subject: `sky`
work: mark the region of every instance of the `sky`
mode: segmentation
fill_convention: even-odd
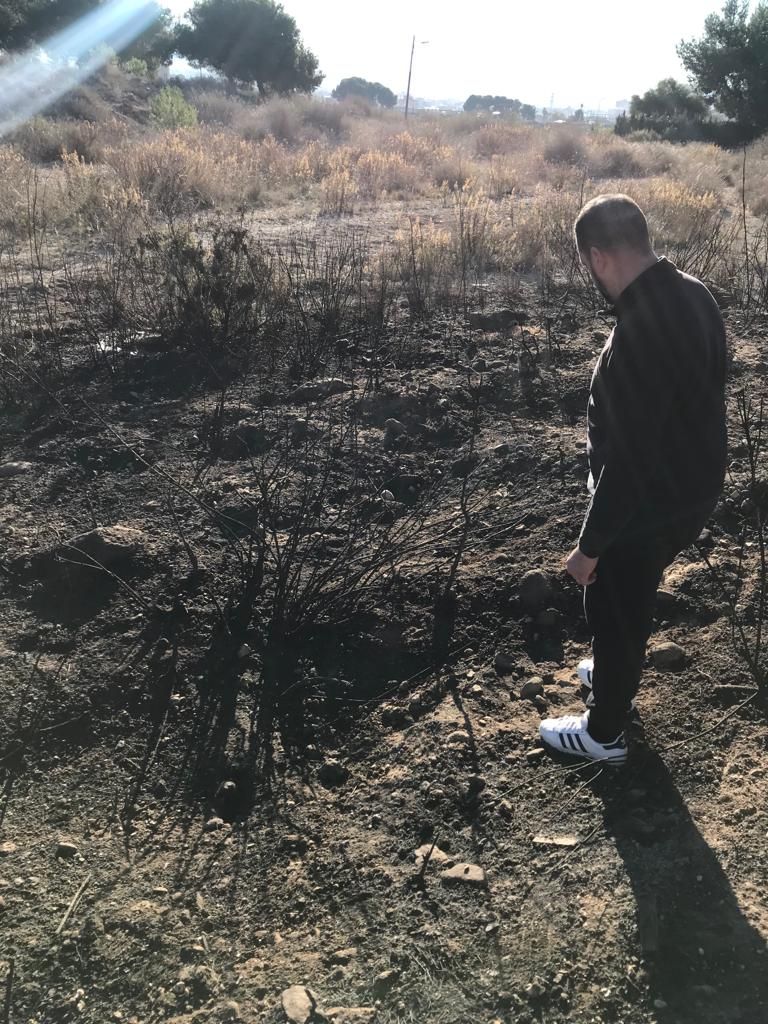
[[[530,0],[524,3],[492,0],[301,0],[282,0],[284,9],[295,18],[305,44],[317,55],[326,78],[322,88],[333,89],[343,77],[358,76],[383,83],[397,93],[405,92],[412,37],[416,34],[412,94],[435,99],[464,99],[472,93],[505,95],[542,106],[573,106],[605,109],[646,90],[665,77],[686,78],[675,51],[680,40],[701,36],[705,16],[722,8],[722,0],[642,0],[641,4],[618,0]],[[180,17],[190,5],[190,0],[170,0],[172,11]]]

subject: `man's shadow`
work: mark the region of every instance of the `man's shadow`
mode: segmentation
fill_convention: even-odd
[[[768,1024],[768,949],[765,939],[745,918],[723,868],[695,825],[662,759],[645,746],[638,747],[635,762],[617,777],[604,771],[594,784],[594,792],[603,799],[606,829],[613,835],[633,889],[637,910],[637,939],[646,975],[639,982],[648,986],[651,1004],[662,999],[677,1024]]]

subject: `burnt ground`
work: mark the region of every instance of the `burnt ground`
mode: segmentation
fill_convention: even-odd
[[[676,641],[686,654],[680,669],[662,672],[649,661],[639,701],[644,723],[625,770],[555,763],[538,753],[537,724],[544,715],[580,709],[574,665],[589,652],[579,590],[562,571],[586,510],[584,416],[589,375],[611,324],[581,313],[556,320],[534,368],[516,358],[520,332],[470,334],[458,319],[411,327],[373,390],[364,350],[343,375],[356,389],[299,404],[286,387],[249,379],[225,400],[224,447],[209,459],[215,395],[181,359],[148,350],[109,371],[80,369],[56,395],[4,415],[3,461],[28,461],[28,471],[0,480],[4,502],[0,605],[0,825],[0,1006],[13,1024],[240,1020],[273,1024],[287,1019],[280,995],[291,986],[308,986],[316,1005],[294,1019],[337,1022],[764,1024],[768,1016],[766,864],[768,727],[744,662],[735,652],[727,589],[741,573],[744,629],[754,630],[754,546],[741,549],[747,464],[732,401],[732,463],[728,489],[706,535],[667,571],[654,641]],[[395,573],[339,619],[326,621],[321,607],[297,662],[298,727],[279,719],[268,786],[255,764],[252,712],[262,670],[250,622],[245,624],[218,694],[210,658],[219,606],[233,593],[239,570],[229,541],[254,529],[254,481],[272,428],[291,434],[291,472],[316,481],[328,464],[331,516],[314,550],[319,564],[339,564],[351,520],[340,513],[354,493],[402,547]],[[131,529],[109,570],[72,565],[62,542],[115,523]],[[761,327],[733,322],[732,396],[747,385],[759,392],[765,367]],[[353,409],[356,430],[319,453],[316,439]],[[256,425],[246,450],[232,449],[231,430],[241,420]],[[544,574],[530,592],[520,582],[533,569]],[[289,544],[292,524],[286,515],[280,538]],[[527,324],[541,325],[532,299]]]

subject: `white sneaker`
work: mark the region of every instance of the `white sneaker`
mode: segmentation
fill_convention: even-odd
[[[590,736],[588,731],[589,709],[580,716],[568,715],[563,717],[546,719],[540,723],[539,730],[542,741],[555,751],[589,761],[598,761],[611,765],[623,765],[627,758],[627,746],[623,731],[615,740],[607,744],[599,743]]]
[[[586,708],[591,708],[595,706],[595,701],[592,686],[592,677],[594,669],[594,662],[592,658],[581,660],[577,667],[577,674],[582,686],[582,694]],[[631,703],[630,718],[634,721],[639,720],[639,714],[634,699]]]

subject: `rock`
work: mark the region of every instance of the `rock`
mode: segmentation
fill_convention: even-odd
[[[342,785],[349,777],[349,771],[338,760],[329,760],[321,766],[318,773],[318,777],[321,783],[327,787],[331,788]]]
[[[99,527],[86,533],[77,536],[51,553],[80,563],[91,564],[95,562],[108,568],[133,557],[146,542],[146,536],[141,530],[123,525],[117,524],[111,526]]]
[[[555,594],[555,589],[551,575],[541,570],[531,570],[524,575],[520,585],[519,595],[521,604],[526,611],[535,614],[550,605]]]
[[[475,360],[472,364],[472,369],[476,372],[485,372],[487,369],[487,364],[485,358],[480,358]]]
[[[508,456],[511,450],[511,446],[507,443],[500,443],[492,448],[493,454],[497,457],[502,458]]]
[[[676,596],[673,592],[662,589],[657,590],[656,599],[658,607],[661,611],[667,612],[672,610],[676,602]]]
[[[579,837],[571,834],[553,835],[537,834],[533,840],[534,845],[567,847],[573,847],[579,844]]]
[[[544,684],[542,678],[537,676],[531,678],[524,683],[520,690],[520,697],[526,699],[531,699],[544,694]]]
[[[384,427],[386,438],[392,439],[407,433],[407,428],[402,422],[394,418],[389,418],[385,420]]]
[[[261,425],[242,421],[229,434],[224,442],[223,453],[226,458],[235,459],[241,458],[251,455],[259,455],[271,449],[275,442],[267,433]]]
[[[78,848],[76,844],[67,840],[60,840],[57,846],[55,857],[68,859],[78,855]]]
[[[494,667],[498,675],[503,675],[512,673],[517,666],[517,662],[514,657],[503,652],[497,652],[494,661]]]
[[[527,762],[532,764],[540,762],[546,754],[545,748],[541,747],[537,747],[526,752],[525,757]]]
[[[559,610],[551,608],[540,611],[536,617],[536,624],[543,629],[554,628],[560,625],[562,620],[562,616]]]
[[[479,463],[479,456],[472,454],[455,460],[451,466],[451,472],[454,477],[461,478],[468,476]]]
[[[480,866],[467,863],[458,863],[452,867],[441,871],[440,876],[441,880],[446,884],[464,883],[470,885],[483,886],[487,886],[487,879],[484,869]]]
[[[502,309],[494,311],[468,313],[468,322],[470,327],[476,330],[491,332],[500,332],[516,325],[525,323],[527,319],[526,314],[508,309]]]
[[[30,472],[34,467],[33,463],[20,461],[18,462],[10,462],[0,465],[0,479],[13,477]]]
[[[5,841],[0,844],[0,857],[9,856],[15,853],[17,849],[17,847],[15,843],[11,841]]]
[[[218,831],[225,827],[225,823],[223,819],[219,817],[212,817],[205,822],[203,832],[209,833]]]
[[[289,395],[289,400],[296,402],[317,401],[351,390],[352,385],[337,378],[331,378],[308,383],[298,387]]]
[[[385,489],[380,492],[380,498],[385,502],[390,503],[395,502],[395,495],[391,490]]]
[[[484,693],[483,687],[479,684],[473,684],[470,689],[470,695],[474,697],[481,697]]]
[[[651,659],[654,666],[662,671],[675,670],[683,667],[686,662],[686,652],[676,642],[665,642],[655,645],[651,651]]]
[[[506,799],[502,799],[497,806],[498,813],[507,820],[511,820],[514,815],[514,808],[510,801]]]
[[[443,863],[449,859],[447,854],[436,845],[433,847],[431,843],[425,843],[414,851],[416,860],[415,861],[416,867],[420,869],[423,865],[425,859],[429,854],[429,859],[430,863]]]
[[[712,532],[708,529],[703,529],[698,538],[698,544],[705,549],[712,549],[715,545],[715,541]]]
[[[467,745],[470,741],[469,733],[465,730],[459,730],[454,730],[447,735],[446,739],[449,744],[454,745]]]
[[[297,444],[306,439],[309,433],[309,422],[305,419],[300,418],[293,421],[289,429],[290,436],[292,441]]]
[[[375,996],[380,996],[389,991],[397,982],[402,974],[399,969],[390,969],[382,972],[376,976],[373,986]]]
[[[346,1008],[338,1007],[334,1007],[325,1011],[325,1015],[332,1024],[375,1024],[377,1012],[376,1008],[372,1007],[352,1007]]]
[[[292,834],[285,836],[282,840],[281,845],[283,849],[289,852],[295,852],[301,854],[306,853],[309,845],[307,840],[299,834]]]
[[[350,947],[334,952],[329,958],[331,964],[342,965],[346,965],[359,954],[357,947]]]
[[[317,1000],[314,993],[306,987],[295,985],[283,991],[281,997],[282,1007],[288,1021],[292,1024],[307,1024],[313,1016],[317,1004]]]
[[[530,999],[541,999],[546,993],[546,983],[538,976],[534,978],[533,982],[526,986],[524,990],[526,995]]]

